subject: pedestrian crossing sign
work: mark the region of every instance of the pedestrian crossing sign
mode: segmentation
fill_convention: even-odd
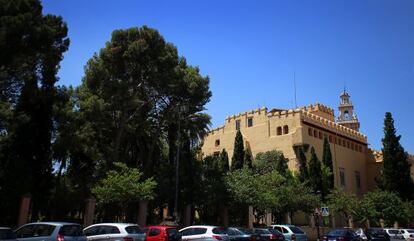
[[[324,216],[329,216],[329,208],[327,207],[321,207],[321,215]]]

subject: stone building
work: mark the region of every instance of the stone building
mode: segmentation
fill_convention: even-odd
[[[202,148],[203,155],[217,155],[225,148],[231,158],[233,153],[234,141],[237,130],[241,131],[244,139],[245,147],[249,147],[254,157],[258,153],[276,149],[282,151],[285,157],[289,159],[288,165],[291,170],[298,170],[298,148],[308,145],[314,147],[318,158],[322,159],[324,137],[328,139],[331,148],[333,163],[335,185],[353,193],[360,195],[376,187],[375,178],[379,174],[382,160],[382,153],[368,148],[367,136],[359,132],[360,124],[354,111],[352,102],[350,100],[350,96],[345,89],[340,95],[339,116],[335,122],[334,109],[319,103],[296,109],[269,109],[265,107],[241,113],[227,117],[223,126],[211,130],[205,138]]]

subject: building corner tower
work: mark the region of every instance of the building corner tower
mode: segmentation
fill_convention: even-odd
[[[338,108],[340,113],[337,119],[337,123],[341,125],[345,126],[354,130],[359,131],[360,125],[360,123],[356,115],[353,111],[354,108],[352,103],[350,100],[350,96],[347,92],[345,88],[344,90],[340,96],[341,100],[340,104]]]

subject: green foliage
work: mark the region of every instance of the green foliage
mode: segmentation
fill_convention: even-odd
[[[383,166],[381,174],[379,181],[379,186],[382,190],[396,192],[404,199],[413,198],[414,185],[410,175],[410,165],[408,161],[408,157],[406,153],[400,143],[401,136],[396,136],[396,130],[394,126],[394,121],[390,112],[385,113],[384,126],[384,137],[382,140],[383,146],[382,150],[383,156]]]
[[[277,150],[273,150],[271,151],[257,153],[255,160],[254,166],[256,171],[257,172],[261,174],[269,173],[273,171],[276,171],[282,175],[286,175],[288,172],[288,167],[287,165],[288,159],[284,157],[283,153]]]
[[[391,226],[396,221],[404,219],[406,214],[402,200],[394,193],[386,191],[378,191],[369,192],[365,194],[361,203],[361,210],[360,212],[364,219],[368,219],[372,221],[376,224],[379,224],[380,219],[384,220],[387,226]]]
[[[235,170],[243,168],[244,164],[244,158],[245,154],[243,137],[240,131],[241,130],[238,130],[235,137],[234,148],[232,159],[231,168],[233,170]]]
[[[244,166],[246,166],[248,168],[252,169],[253,167],[253,162],[252,158],[253,159],[251,151],[249,147],[248,146],[245,150],[244,161]]]
[[[227,151],[224,148],[220,154],[220,158],[219,169],[224,173],[228,172],[230,168],[229,167],[229,159]]]
[[[309,182],[312,188],[315,193],[321,193],[323,196],[323,187],[321,163],[316,155],[314,147],[312,147],[311,150],[311,158],[309,162]]]
[[[330,172],[332,174],[330,175],[325,175],[324,178],[325,181],[324,181],[327,185],[324,189],[324,193],[328,194],[327,193],[334,188],[334,177],[332,173],[333,173],[333,164],[331,151],[329,142],[327,138],[325,136],[324,141],[323,148],[323,152],[322,163],[325,168],[327,168],[326,173]]]
[[[341,189],[334,189],[327,197],[327,204],[333,214],[341,214],[347,219],[351,217],[356,215],[359,207],[359,204],[358,199],[355,194],[351,193],[348,193]]]
[[[14,224],[21,195],[27,193],[31,193],[33,202],[31,219],[36,221],[41,213],[46,213],[53,183],[52,168],[52,147],[54,128],[53,106],[56,99],[56,92],[57,72],[64,53],[68,48],[67,27],[61,17],[52,15],[43,15],[40,0],[18,0],[14,1],[0,0],[0,154],[0,169],[8,172],[0,171],[0,211],[1,215],[0,222]],[[23,176],[23,179],[16,179],[16,176]]]
[[[298,177],[301,182],[307,182],[309,179],[309,172],[308,168],[306,155],[305,153],[306,151],[304,147],[299,147],[298,152],[299,168],[299,172]]]
[[[96,197],[99,204],[107,204],[116,203],[126,205],[124,204],[142,200],[150,200],[154,199],[154,190],[157,184],[152,178],[142,180],[143,173],[136,168],[129,168],[124,163],[116,162],[113,163],[116,170],[111,170],[107,172],[107,176],[96,184],[92,189],[92,192]]]

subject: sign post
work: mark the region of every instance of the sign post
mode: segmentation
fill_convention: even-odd
[[[321,207],[321,214],[324,218],[325,217],[329,216],[329,207]]]

